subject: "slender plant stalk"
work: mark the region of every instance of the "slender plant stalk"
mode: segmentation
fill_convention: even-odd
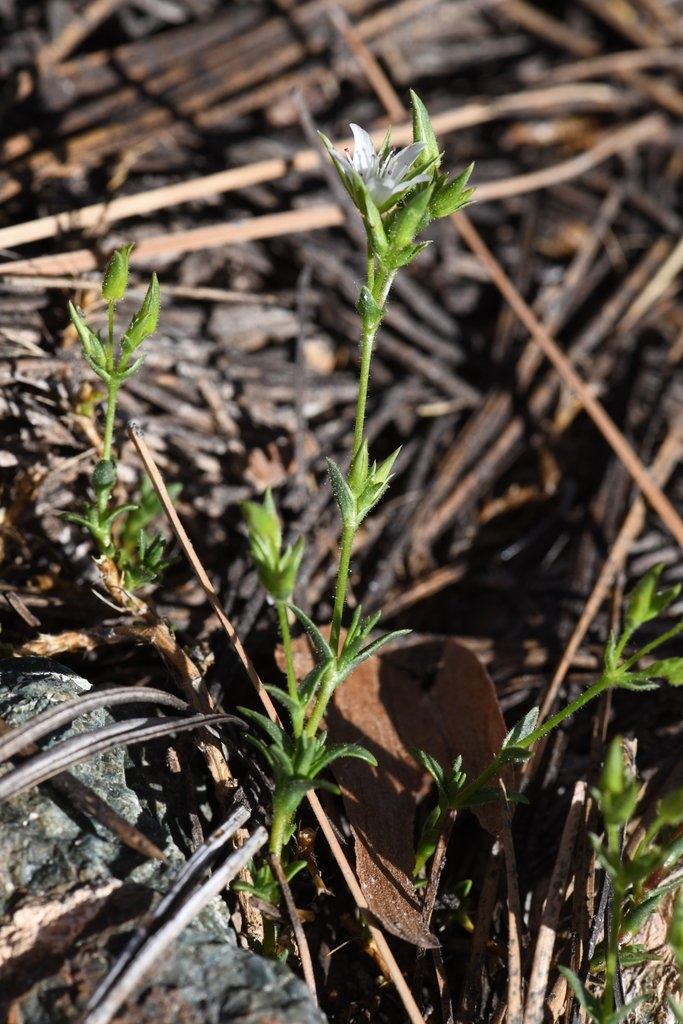
[[[276,600],[276,606],[285,657],[287,683],[289,695],[294,699],[297,695],[297,681],[293,658],[291,632],[288,619],[286,602],[282,600]]]
[[[340,547],[339,560],[330,638],[330,645],[335,654],[339,653],[340,636],[343,614],[345,606],[348,581],[353,544],[356,532],[354,524],[348,523],[343,525]]]

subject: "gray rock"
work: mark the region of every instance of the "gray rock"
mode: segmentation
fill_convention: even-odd
[[[0,1009],[27,1024],[67,1024],[74,1021],[139,920],[157,900],[156,894],[166,892],[186,858],[169,833],[172,810],[165,804],[158,779],[159,769],[138,746],[133,757],[122,747],[73,768],[72,774],[92,789],[129,822],[138,826],[164,851],[169,863],[143,859],[123,846],[107,829],[72,808],[46,785],[0,805]],[[143,1024],[167,1024],[172,1020],[202,1024],[324,1024],[325,1019],[314,1005],[307,989],[286,965],[273,963],[238,947],[223,900],[215,899],[180,937],[140,987],[133,1001],[115,1019]],[[91,685],[74,672],[46,658],[0,660],[0,715],[13,726],[23,723],[45,709],[85,693]],[[113,721],[107,709],[98,710],[78,719],[50,742]]]

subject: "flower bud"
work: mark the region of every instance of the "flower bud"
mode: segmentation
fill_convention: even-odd
[[[134,247],[134,243],[130,243],[116,250],[111,257],[104,274],[102,286],[102,296],[109,301],[117,300],[123,297],[127,284],[129,259],[130,253]]]
[[[99,492],[107,489],[111,489],[116,481],[116,465],[113,459],[99,461],[95,467],[92,477],[92,484],[95,491]]]

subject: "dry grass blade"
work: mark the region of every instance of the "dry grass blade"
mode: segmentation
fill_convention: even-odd
[[[563,903],[577,834],[585,812],[586,788],[585,782],[581,781],[576,784],[570,809],[565,824],[556,861],[548,888],[542,923],[537,938],[524,1015],[524,1024],[542,1024],[544,1017],[544,996],[546,991],[558,920]]]
[[[108,1024],[141,979],[159,959],[170,944],[198,914],[208,902],[220,893],[253,858],[267,840],[267,831],[259,826],[252,835],[219,866],[205,883],[188,893],[187,888],[206,867],[206,852],[203,847],[198,851],[199,860],[192,858],[185,867],[172,889],[160,903],[146,929],[138,932],[118,962],[93,996],[79,1020],[79,1024]],[[212,858],[224,844],[248,818],[248,812],[240,807],[218,831],[218,837],[211,849]]]
[[[633,542],[642,530],[646,516],[646,505],[639,495],[632,504],[608,556],[599,572],[581,615],[570,637],[544,697],[540,710],[539,722],[546,717],[553,705],[566,674],[610,587],[627,560]],[[650,472],[654,481],[663,487],[679,461],[683,444],[680,428],[676,426],[667,436],[652,463]],[[523,766],[523,774],[531,774],[539,760],[533,759]]]
[[[16,728],[0,739],[0,763],[10,759],[17,753],[43,736],[80,716],[100,708],[138,702],[163,704],[180,711],[188,711],[189,707],[186,702],[161,690],[150,688],[117,687],[82,696],[40,713],[23,725]]]
[[[579,375],[537,318],[467,217],[460,212],[452,216],[459,232],[473,252],[481,258],[498,289],[560,375],[565,384],[573,391],[596,426],[622,463],[651,506],[659,515],[680,547],[683,548],[683,521],[680,515],[647,470],[623,434],[601,404],[592,394]]]
[[[283,896],[296,942],[304,978],[317,1005],[318,1000],[312,961],[310,951],[294,899],[292,892],[279,859],[274,854],[270,854],[269,862],[279,885]]]
[[[504,782],[499,780],[501,816],[501,837],[504,849],[507,886],[508,954],[507,965],[508,970],[507,987],[507,1011],[505,1019],[510,1024],[522,1024],[523,1017],[522,994],[523,983],[522,964],[522,911],[519,890],[519,881],[511,825],[510,807]]]
[[[44,752],[0,778],[0,802],[5,801],[98,754],[104,753],[123,744],[144,742],[177,732],[196,729],[229,721],[236,722],[240,721],[232,714],[198,714],[186,719],[162,720],[151,718],[140,718],[111,724],[71,738]]]

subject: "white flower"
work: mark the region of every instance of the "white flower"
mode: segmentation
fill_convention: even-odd
[[[409,174],[410,168],[426,147],[425,142],[415,142],[397,152],[390,148],[388,133],[377,153],[370,135],[356,124],[350,124],[354,139],[354,153],[352,158],[346,150],[344,156],[337,152],[323,135],[322,138],[340,173],[342,180],[354,201],[358,206],[358,179],[380,212],[387,210],[397,202],[404,193],[418,184],[431,182],[433,175],[427,173]]]

